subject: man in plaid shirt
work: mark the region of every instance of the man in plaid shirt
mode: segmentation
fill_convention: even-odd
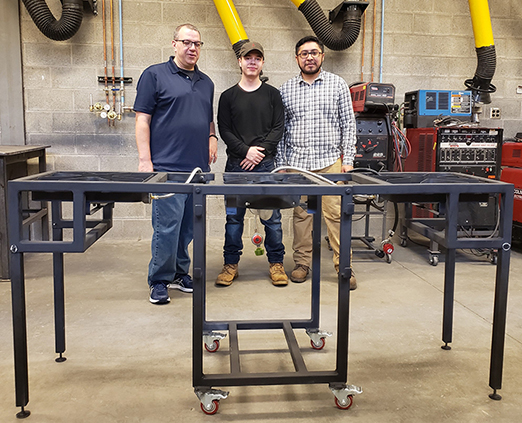
[[[353,162],[356,149],[356,128],[349,87],[341,77],[321,69],[324,58],[324,45],[316,36],[306,36],[296,43],[296,60],[301,72],[280,87],[285,113],[285,131],[283,139],[279,144],[276,159],[276,166],[292,166],[319,173],[343,173],[353,169]],[[312,258],[312,216],[300,207],[295,207],[293,217],[294,236],[293,245],[295,266],[290,278],[293,282],[304,282],[309,274]],[[322,203],[323,213],[327,228],[329,240],[334,253],[333,262],[338,273],[339,266],[340,197],[336,196],[325,196]],[[356,279],[352,270],[350,281],[350,289],[357,289]]]

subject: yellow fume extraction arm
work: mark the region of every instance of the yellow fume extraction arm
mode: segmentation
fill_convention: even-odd
[[[488,2],[487,0],[469,0],[469,5],[473,28],[478,63],[474,77],[465,81],[466,87],[473,92],[474,98],[476,102],[487,104],[491,102],[490,94],[496,91],[496,87],[491,83],[496,67],[496,55],[490,16]]]
[[[316,36],[329,48],[333,50],[343,50],[348,48],[357,40],[360,30],[362,16],[369,2],[364,1],[344,1],[334,10],[330,12],[329,18],[326,17],[316,0],[291,0],[294,5],[301,11],[309,23]],[[232,0],[214,0],[215,5],[222,21],[236,55],[238,56],[241,47],[248,39]],[[341,30],[334,30],[332,23],[340,14],[343,19],[343,24]]]

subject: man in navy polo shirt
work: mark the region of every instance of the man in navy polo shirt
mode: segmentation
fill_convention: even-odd
[[[138,82],[134,110],[136,114],[136,139],[139,157],[139,171],[190,172],[197,166],[207,173],[210,169],[210,164],[217,160],[217,141],[213,119],[213,105],[214,85],[208,76],[201,72],[196,65],[203,44],[199,30],[189,23],[176,27],[172,43],[175,53],[167,62],[153,65],[145,69]],[[168,287],[178,289],[184,292],[193,292],[192,280],[189,274],[190,260],[187,248],[193,237],[193,214],[192,195],[188,194],[157,196],[152,205],[152,223],[154,231],[151,246],[152,257],[149,264],[148,281],[150,288],[150,303],[162,304],[170,302]]]

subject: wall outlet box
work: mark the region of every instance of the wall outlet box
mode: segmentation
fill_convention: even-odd
[[[490,111],[490,118],[493,119],[500,119],[501,117],[501,113],[500,108],[491,108]]]

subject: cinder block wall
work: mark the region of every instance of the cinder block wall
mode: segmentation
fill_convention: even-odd
[[[128,113],[112,127],[89,110],[89,96],[93,95],[94,101],[104,101],[103,84],[98,84],[97,77],[104,74],[103,56],[101,4],[99,0],[99,16],[86,12],[80,31],[70,40],[63,42],[50,41],[38,30],[21,3],[21,27],[26,131],[27,144],[49,144],[49,170],[137,171],[137,153],[134,136],[134,114]],[[402,102],[405,92],[417,89],[464,89],[464,80],[474,76],[477,61],[468,2],[449,0],[387,0],[385,6],[382,81],[396,85],[396,103]],[[215,109],[221,92],[239,80],[237,64],[227,35],[212,1],[208,0],[135,1],[123,0],[123,28],[125,76],[134,78],[133,84],[126,86],[126,105],[131,106],[134,100],[136,83],[142,71],[151,64],[167,60],[172,53],[171,41],[173,29],[180,23],[191,22],[200,29],[205,43],[198,66],[214,80],[216,88]],[[520,28],[522,6],[518,0],[489,0],[497,53],[497,69],[493,82],[498,88],[491,105],[484,106],[482,125],[503,127],[507,138],[522,130],[521,94],[517,94],[517,86],[522,84],[522,32]],[[306,20],[290,0],[234,0],[235,5],[249,38],[264,44],[266,55],[265,74],[276,88],[298,72],[294,57],[294,44],[300,37],[313,33]],[[327,51],[324,69],[340,74],[347,82],[379,80],[381,1],[370,2],[367,10],[363,44],[363,33],[350,49],[340,52]],[[150,206],[142,204],[117,204],[115,226],[107,236],[119,239],[148,239],[150,235]],[[209,232],[213,235],[223,235],[224,209],[221,199],[209,199]],[[225,148],[220,140],[219,160],[212,170],[218,173],[224,169]],[[317,0],[326,13],[340,4],[340,0]],[[119,76],[118,24],[115,20],[116,75]],[[502,119],[488,119],[490,106],[501,108]],[[58,18],[61,12],[61,2],[48,0],[49,5]],[[374,3],[377,7],[375,34],[372,28]],[[289,227],[289,213],[285,212],[283,224],[286,231]],[[254,229],[251,218],[245,230],[247,236]],[[115,13],[118,3],[114,0]]]

